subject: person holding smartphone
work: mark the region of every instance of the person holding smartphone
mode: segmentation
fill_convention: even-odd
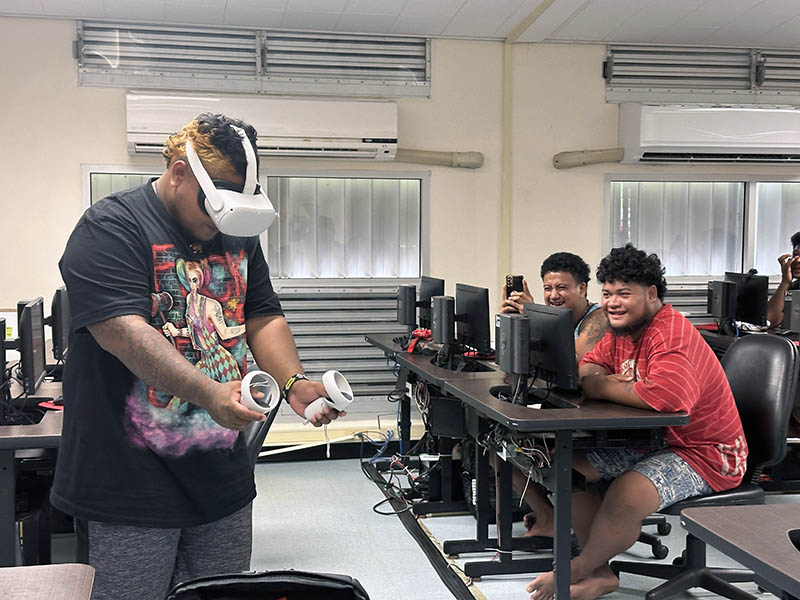
[[[784,302],[785,294],[790,290],[800,289],[800,230],[791,236],[792,253],[780,255],[777,259],[780,265],[781,277],[781,281],[776,291],[770,299],[767,308],[767,318],[772,327],[777,327],[783,324],[784,318]]]
[[[570,309],[573,313],[576,355],[576,360],[580,360],[605,334],[608,322],[598,303],[589,301],[587,295],[587,288],[590,277],[589,265],[580,256],[567,252],[557,252],[547,257],[541,266],[540,273],[542,280],[544,301],[545,305]],[[503,288],[503,299],[500,309],[501,313],[522,312],[523,304],[534,301],[526,280],[522,277],[520,289],[510,289],[509,284],[520,282],[515,275],[509,282],[509,276]]]
[[[573,312],[576,358],[577,363],[603,338],[608,328],[608,320],[599,303],[588,301],[587,288],[590,277],[590,267],[580,256],[567,252],[557,252],[547,257],[542,264],[540,270],[545,305],[569,309]],[[512,472],[513,486],[533,510],[523,517],[527,536],[553,537],[554,515],[552,505],[547,498],[547,490],[539,485],[529,483],[527,475],[515,467]],[[503,300],[500,313],[522,312],[524,303],[535,302],[524,277],[521,281],[521,289],[512,290],[509,286],[514,280],[507,281],[503,288]]]

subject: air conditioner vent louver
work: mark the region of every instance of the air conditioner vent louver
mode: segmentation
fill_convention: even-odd
[[[289,31],[249,30],[236,28],[78,21],[75,47],[79,84],[116,87],[287,95],[369,97],[430,96],[430,39],[421,37]]]
[[[800,162],[800,154],[752,154],[730,153],[672,153],[644,152],[638,162],[680,162],[703,163],[777,163]]]

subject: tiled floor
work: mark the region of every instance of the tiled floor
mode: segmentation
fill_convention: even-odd
[[[362,474],[357,460],[332,460],[327,461],[263,464],[256,466],[258,496],[254,503],[254,543],[252,565],[253,570],[293,569],[346,574],[358,579],[369,593],[371,600],[449,600],[452,596],[415,542],[395,516],[380,516],[371,508],[384,498],[379,489]],[[533,574],[487,577],[473,584],[476,597],[491,600],[525,600],[528,596],[523,589]],[[474,537],[475,523],[471,516],[426,517],[422,522],[437,540]],[[657,580],[623,573],[620,590],[606,597],[610,600],[643,598],[645,591],[658,584]],[[53,552],[56,562],[74,561],[74,535],[56,535],[53,539]],[[664,562],[671,561],[683,548],[684,533],[676,517],[669,517],[673,525],[671,534],[662,538],[671,552]],[[624,557],[653,561],[648,545],[636,544]],[[709,565],[734,566],[733,561],[709,547]],[[769,495],[768,502],[800,502],[800,495]],[[453,562],[459,566],[478,557],[491,558],[492,552],[482,555],[465,555]],[[713,594],[697,591],[685,597],[711,598]],[[755,584],[741,584],[748,592],[757,593]],[[522,523],[515,523],[515,533],[522,533]],[[766,600],[773,597],[768,594],[760,594]]]

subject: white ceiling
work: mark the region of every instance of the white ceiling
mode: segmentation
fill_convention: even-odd
[[[526,42],[561,42],[673,44],[787,48],[800,47],[800,0],[0,0],[0,15],[118,20],[143,22],[178,23],[274,29],[293,29],[385,34],[405,34],[441,37],[504,39],[530,16],[539,15],[515,41]]]

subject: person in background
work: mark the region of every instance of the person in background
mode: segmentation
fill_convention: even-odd
[[[546,257],[539,270],[542,280],[544,302],[548,306],[570,309],[573,314],[576,356],[577,362],[607,333],[608,321],[599,304],[588,300],[587,287],[590,280],[590,270],[588,264],[578,255],[567,252],[558,252]],[[527,536],[553,537],[554,514],[552,505],[547,498],[547,490],[538,484],[529,482],[527,474],[515,465],[513,472],[513,487],[533,510],[523,517]],[[535,301],[524,279],[523,292],[513,292],[502,302],[501,313],[522,312],[524,303]],[[506,289],[504,285],[502,297],[506,298]]]
[[[785,294],[790,290],[800,289],[800,230],[791,236],[792,253],[780,255],[777,259],[780,265],[781,280],[776,291],[770,299],[767,308],[767,319],[772,327],[777,327],[783,324],[784,317],[784,302]]]
[[[592,485],[573,496],[573,527],[581,548],[580,554],[571,560],[571,599],[589,600],[618,589],[619,581],[607,561],[630,547],[639,537],[642,521],[647,515],[687,498],[733,488],[740,484],[746,468],[748,449],[733,395],[719,360],[689,320],[663,301],[667,289],[660,258],[629,245],[613,249],[600,263],[596,276],[602,284],[602,308],[609,321],[609,331],[578,366],[585,397],[661,412],[685,412],[690,416],[688,425],[665,428],[666,448],[650,451],[628,448],[600,448],[574,454],[574,466]],[[552,600],[555,594],[553,571],[540,575],[526,586],[532,600]]]
[[[555,307],[566,308],[572,311],[575,325],[575,345],[578,360],[601,339],[607,329],[607,320],[599,309],[600,304],[588,300],[587,287],[590,280],[590,270],[588,265],[580,256],[567,252],[557,252],[547,257],[542,264],[540,270],[545,305]],[[503,287],[503,299],[500,309],[501,313],[522,312],[524,303],[535,301],[529,289],[527,281],[523,279],[523,292],[512,291],[506,299],[506,286]]]

